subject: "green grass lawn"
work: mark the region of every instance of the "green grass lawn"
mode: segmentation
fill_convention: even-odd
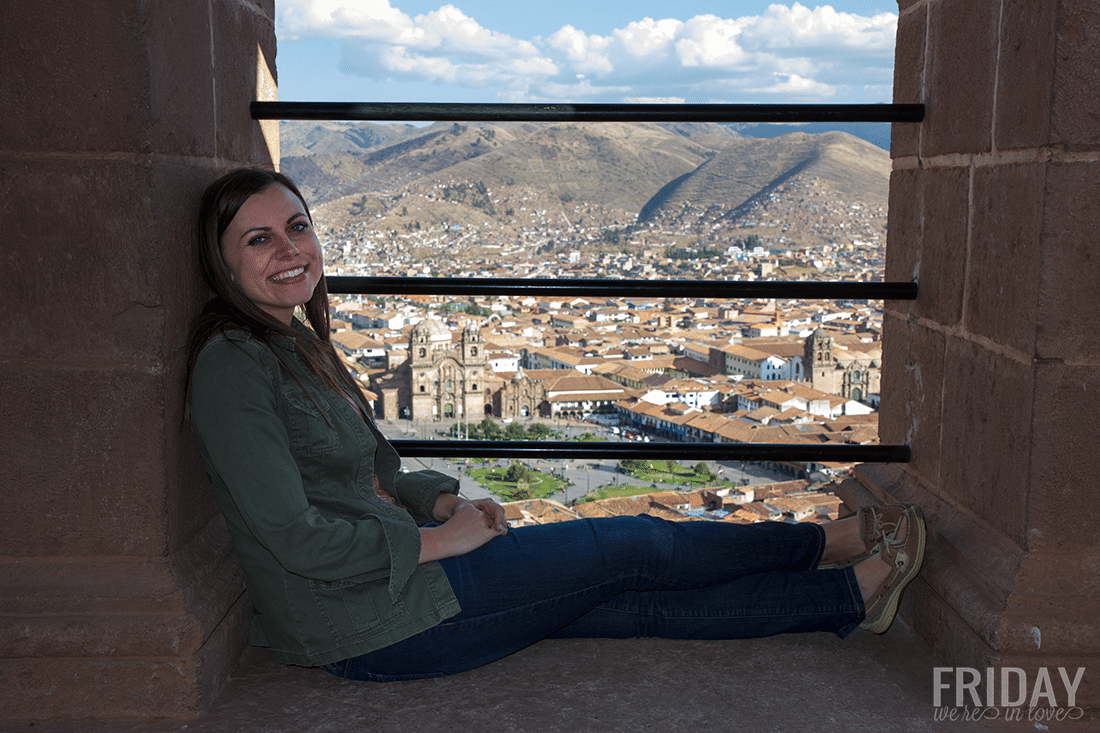
[[[578,503],[614,498],[621,498],[665,491],[665,489],[629,484],[630,485],[606,486],[601,488],[586,495]]]
[[[547,498],[563,490],[569,484],[565,480],[551,475],[536,471],[530,471],[526,480],[529,496],[524,497],[519,492],[521,488],[518,483],[507,481],[504,477],[506,469],[497,467],[488,468],[472,468],[468,470],[468,474],[492,492],[506,501],[516,501],[527,498]]]
[[[634,478],[645,482],[670,484],[679,487],[688,486],[692,488],[711,487],[717,486],[728,487],[735,486],[732,482],[725,480],[719,480],[706,475],[697,474],[693,469],[679,466],[674,463],[672,466],[673,472],[669,473],[666,461],[650,461],[647,468],[627,472]]]

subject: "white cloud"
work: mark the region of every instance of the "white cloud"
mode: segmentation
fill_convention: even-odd
[[[697,102],[819,101],[848,102],[888,102],[897,15],[884,13],[868,17],[834,11],[833,7],[772,4],[762,15],[737,18],[700,15],[685,19],[645,17],[605,35],[588,34],[569,24],[548,36],[522,40],[483,26],[452,4],[414,18],[393,7],[388,0],[280,0],[276,26],[281,42],[310,35],[342,40],[341,71],[371,79],[426,82],[493,91],[495,98],[506,101],[615,101],[661,99]]]
[[[622,102],[632,104],[684,104],[686,100],[681,97],[625,97]]]

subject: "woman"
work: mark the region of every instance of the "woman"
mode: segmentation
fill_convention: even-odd
[[[433,471],[401,473],[399,457],[374,425],[359,386],[338,359],[329,339],[329,313],[320,249],[307,205],[289,178],[266,170],[237,170],[210,185],[201,203],[198,234],[202,272],[215,297],[204,309],[191,344],[189,367],[191,421],[201,454],[235,543],[254,606],[251,643],[272,648],[280,662],[322,667],[342,677],[377,680],[412,679],[460,672],[490,662],[546,637],[746,638],[786,632],[826,630],[845,636],[859,626],[881,633],[891,625],[900,593],[922,564],[925,530],[917,507],[862,508],[856,517],[821,525],[774,523],[736,525],[714,522],[673,523],[647,516],[584,520],[510,530],[498,503],[461,499],[455,479]],[[293,317],[300,306],[310,327]]]

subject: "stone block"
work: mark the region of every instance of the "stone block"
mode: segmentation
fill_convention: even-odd
[[[1028,164],[975,168],[970,254],[967,272],[965,311],[965,325],[968,332],[982,334],[997,343],[1029,355],[1034,353],[1038,283],[1035,274],[1039,270],[1042,223],[1044,164]]]
[[[1094,148],[1100,141],[1100,107],[1095,103],[1100,96],[1100,66],[1095,62],[1100,55],[1100,6],[1092,0],[1063,0],[1058,3],[1056,62],[1054,73],[1051,127],[1051,142],[1071,150],[1085,150]]]
[[[6,149],[26,152],[45,151],[106,152],[147,150],[145,131],[148,115],[146,50],[140,37],[144,20],[140,3],[103,3],[81,0],[67,4],[63,12],[47,3],[24,3],[17,12],[5,12],[6,42],[0,45],[0,68],[20,71],[5,74],[2,86],[6,109],[19,112],[0,116],[0,137]]]
[[[253,610],[245,595],[228,612],[197,651],[185,657],[107,658],[31,658],[0,660],[0,676],[15,694],[0,696],[0,720],[24,722],[98,720],[140,720],[196,717],[210,707],[245,647],[246,631]]]
[[[244,594],[244,578],[220,514],[167,557],[133,558],[114,556],[35,558],[10,558],[0,562],[0,574],[6,592],[0,602],[0,658],[149,657],[188,656],[196,652],[232,605]]]
[[[0,533],[0,556],[105,555],[159,556],[165,552],[165,443],[168,433],[182,429],[165,423],[163,412],[167,388],[154,363],[129,364],[56,362],[51,364],[11,362],[0,365],[0,390],[5,396],[5,419],[0,422],[0,450],[8,478],[6,490],[0,494],[0,516],[20,518]],[[189,498],[213,512],[212,498],[200,495]]]
[[[1051,102],[1050,86],[1055,64],[1057,3],[1004,2],[1002,7],[997,77],[999,82],[996,94],[996,126],[994,137],[998,150],[1004,150],[1046,146],[1050,138]]]
[[[1027,539],[1029,548],[1054,552],[1095,554],[1095,518],[1100,515],[1100,493],[1095,488],[1096,478],[1100,473],[1100,451],[1096,450],[1095,429],[1096,416],[1100,413],[1100,368],[1094,366],[1041,363],[1036,366],[1036,383],[1029,482]],[[1100,578],[1100,567],[1094,567],[1089,578]]]
[[[160,351],[163,319],[158,261],[160,247],[149,246],[152,241],[168,238],[185,241],[181,220],[151,232],[149,217],[151,203],[150,170],[119,161],[47,159],[27,162],[0,161],[0,195],[20,217],[21,227],[10,235],[4,265],[7,275],[0,296],[0,308],[5,314],[5,326],[0,353],[6,356],[50,360],[72,358],[146,358]]]
[[[995,74],[998,39],[997,24],[998,4],[968,0],[941,0],[930,5],[928,54],[925,69],[925,102],[928,107],[921,138],[921,155],[929,156],[957,153],[979,153],[991,150]],[[965,74],[965,83],[960,83],[960,73]]]
[[[1039,358],[1079,362],[1100,358],[1100,343],[1089,324],[1100,322],[1100,299],[1091,297],[1100,281],[1100,252],[1096,247],[1095,224],[1100,217],[1100,162],[1052,163],[1047,168],[1039,284],[1036,351]]]
[[[894,65],[893,100],[895,104],[910,104],[924,102],[924,97],[922,85],[925,62],[924,56],[927,19],[927,14],[923,8],[918,12],[901,13],[898,20]],[[896,159],[917,154],[922,124],[894,123],[891,130],[891,156]]]
[[[882,398],[879,409],[879,441],[884,444],[904,444],[908,430],[907,405],[909,391],[908,342],[910,327],[908,323],[896,314],[886,311],[883,320],[883,356],[880,380],[880,392]]]
[[[884,325],[882,388],[883,399],[880,414],[880,438],[883,442],[909,445],[912,450],[909,468],[935,485],[940,475],[945,337],[940,333],[916,322],[900,322],[890,318]]]
[[[946,326],[953,326],[961,321],[962,303],[967,263],[970,170],[963,167],[926,168],[921,176],[922,198],[923,206],[919,214],[922,226],[916,270],[920,289],[918,299],[912,304],[911,313]]]
[[[164,153],[169,151],[178,156],[212,158],[216,155],[215,110],[217,95],[211,45],[210,8],[204,3],[180,3],[163,2],[150,4],[148,11],[147,34],[143,40],[147,48],[148,98],[150,117],[147,134],[152,149]]]
[[[276,46],[272,20],[257,7],[239,3],[222,2],[214,5],[215,78],[217,106],[217,138],[218,158],[229,161],[238,161],[242,164],[272,166],[279,158],[278,135],[278,120],[262,123],[250,119],[249,106],[251,101],[276,101],[277,95],[275,66]],[[251,39],[243,44],[240,39]]]
[[[947,340],[944,371],[941,482],[944,492],[1021,547],[1025,544],[1029,453],[1031,442],[1032,403],[1035,386],[1031,361],[1018,361],[963,338],[953,337]]]
[[[885,278],[887,282],[910,282],[918,279],[922,239],[923,199],[922,168],[893,170],[891,174],[889,192],[889,225],[887,231]],[[904,313],[912,309],[912,301],[889,302],[888,307]]]

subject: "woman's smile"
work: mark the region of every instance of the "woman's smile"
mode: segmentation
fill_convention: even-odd
[[[279,184],[272,185],[249,198],[241,207],[222,236],[222,251],[234,281],[244,294],[260,308],[283,323],[289,325],[295,308],[310,299],[322,273],[321,249],[310,219],[302,202],[290,190]]]

